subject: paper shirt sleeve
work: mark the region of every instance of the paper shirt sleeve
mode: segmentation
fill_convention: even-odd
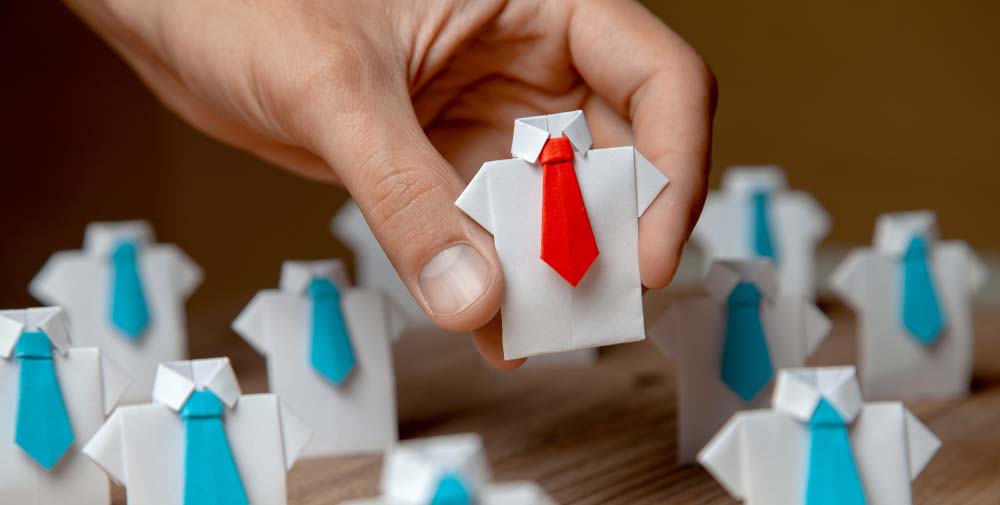
[[[386,326],[389,338],[392,343],[398,342],[402,334],[405,330],[407,320],[403,311],[389,296],[382,295],[383,305],[386,315]]]
[[[646,210],[669,182],[669,178],[665,175],[642,154],[637,149],[633,148],[637,203],[637,218],[642,216]]]
[[[491,163],[486,163],[480,169],[456,201],[457,206],[489,232],[493,234],[492,210],[488,180]]]
[[[290,470],[297,460],[300,453],[312,435],[312,431],[305,423],[302,419],[295,414],[283,403],[279,401],[280,422],[281,426],[284,452],[284,458],[286,470]]]
[[[669,357],[677,357],[678,351],[678,342],[683,311],[682,308],[683,301],[676,301],[671,303],[659,318],[653,322],[647,333],[657,348],[665,355]]]
[[[723,202],[715,192],[710,192],[707,197],[700,216],[691,234],[691,238],[705,256],[713,256],[716,245],[719,241],[718,237],[720,233],[724,233],[726,229],[722,221],[723,215]]]
[[[104,415],[107,416],[113,411],[120,401],[123,395],[131,385],[133,381],[126,371],[109,358],[102,352],[100,356],[103,401]]]
[[[978,256],[971,247],[965,244],[966,254],[966,263],[968,266],[968,279],[969,293],[972,294],[976,293],[984,287],[988,280],[990,275],[988,269],[982,260]]]
[[[802,334],[805,340],[805,344],[806,356],[813,354],[819,346],[826,338],[832,328],[832,323],[828,317],[814,304],[807,302],[803,302],[803,329]]]
[[[264,331],[267,313],[270,297],[268,291],[260,291],[254,297],[231,324],[231,328],[256,350],[260,354],[265,356],[270,353],[270,345]]]
[[[941,444],[940,440],[908,410],[905,410],[905,422],[909,453],[908,458],[910,470],[910,476],[911,480],[915,480],[939,448]]]
[[[745,498],[744,472],[742,466],[743,457],[741,440],[743,424],[741,414],[736,413],[698,454],[698,460],[729,493],[735,500],[741,500]]]
[[[32,296],[44,304],[49,305],[67,305],[69,300],[67,298],[69,294],[73,292],[72,281],[73,262],[75,253],[65,252],[58,252],[53,254],[29,284],[28,290]]]
[[[203,280],[204,274],[201,268],[182,250],[174,244],[165,244],[164,247],[170,248],[170,252],[171,258],[170,262],[176,293],[185,299],[191,296]]]
[[[801,213],[807,223],[806,230],[813,242],[819,242],[828,235],[831,227],[831,220],[828,214],[812,194],[800,191]]]
[[[87,443],[81,451],[97,464],[113,480],[120,485],[127,486],[124,457],[123,424],[123,415],[121,410],[116,410],[103,425]]]
[[[864,304],[868,260],[866,252],[859,248],[850,252],[846,258],[840,263],[829,279],[830,287],[835,294],[851,307],[858,308]]]

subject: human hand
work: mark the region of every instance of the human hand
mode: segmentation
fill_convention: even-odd
[[[503,290],[503,277],[491,236],[453,204],[481,162],[508,157],[513,118],[583,108],[597,147],[635,144],[672,182],[639,220],[640,277],[647,288],[663,288],[674,275],[683,245],[697,219],[705,196],[715,91],[714,79],[696,52],[641,5],[630,0],[215,0],[67,0],[71,8],[114,47],[167,105],[202,132],[307,177],[345,185],[409,290],[435,323],[455,331],[475,330],[476,347],[496,367],[509,368],[524,360],[503,362],[498,313]]]

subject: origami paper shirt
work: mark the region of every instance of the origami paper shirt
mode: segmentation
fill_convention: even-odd
[[[0,503],[35,505],[59,504],[106,505],[110,502],[110,487],[106,476],[80,452],[80,448],[100,427],[106,415],[114,409],[130,381],[124,371],[94,348],[73,347],[63,309],[58,306],[0,311],[0,386],[0,446]],[[75,442],[49,472],[44,469],[14,442],[18,407],[19,362],[13,357],[13,350],[24,332],[43,331],[53,345],[53,363],[66,409],[70,419]]]
[[[781,293],[777,276],[769,260],[756,259],[737,261],[716,261],[710,269],[704,284],[707,295],[677,300],[670,305],[662,317],[650,326],[650,338],[666,354],[674,358],[678,371],[679,461],[691,462],[709,439],[738,411],[769,406],[772,387],[769,383],[748,403],[721,380],[720,369],[726,335],[727,298],[739,282],[752,282],[761,292],[760,316],[773,369],[800,367],[825,338],[831,327],[830,321],[815,305],[800,298]]]
[[[907,505],[912,503],[911,483],[919,474],[939,447],[940,441],[899,402],[864,403],[853,367],[780,370],[776,383],[772,409],[747,411],[736,414],[700,453],[698,459],[733,497],[749,505],[805,505],[807,475],[810,463],[810,422],[820,402],[825,400],[846,424],[853,456],[868,505]]]
[[[82,345],[97,346],[113,360],[122,365],[134,381],[122,401],[129,403],[149,400],[157,363],[186,358],[187,349],[185,301],[202,281],[202,271],[175,245],[154,243],[153,233],[148,223],[133,221],[113,223],[91,223],[86,230],[83,250],[55,253],[32,281],[29,288],[32,295],[45,303],[65,307],[73,329],[75,341]],[[136,261],[150,320],[137,338],[125,334],[112,322],[111,314],[113,251],[122,240],[136,244]]]
[[[183,505],[185,456],[185,425],[178,413],[194,391],[210,391],[224,403],[223,421],[227,438],[250,505],[284,505],[286,501],[286,470],[291,468],[311,433],[310,429],[272,394],[243,395],[227,358],[210,359],[164,363],[157,369],[152,404],[119,407],[82,450],[125,489],[128,503],[146,505]]]
[[[592,149],[592,141],[582,111],[518,119],[515,123],[512,151],[515,158],[485,163],[455,204],[492,233],[505,277],[505,290],[502,306],[504,354],[507,359],[641,340],[645,337],[638,265],[638,219],[666,185],[669,180],[633,147]],[[569,139],[574,155],[573,164],[599,254],[575,287],[540,258],[543,181],[543,169],[538,160],[546,141],[563,136]]]
[[[462,434],[407,441],[387,453],[384,461],[381,488],[384,494],[381,498],[343,502],[342,505],[431,505],[435,503],[456,503],[461,501],[439,501],[443,493],[456,493],[468,497],[476,505],[556,505],[537,484],[529,482],[492,483],[488,466],[481,439],[477,434]]]
[[[710,192],[698,223],[691,238],[705,254],[706,268],[716,258],[734,259],[759,257],[754,247],[755,197],[766,196],[766,213],[782,289],[790,294],[812,300],[815,295],[815,248],[829,232],[830,218],[818,203],[808,192],[788,190],[784,173],[778,166],[732,167],[723,176],[722,189]]]
[[[233,329],[267,358],[270,390],[278,395],[293,411],[302,413],[303,420],[313,428],[313,436],[302,452],[302,457],[311,457],[383,451],[398,441],[394,372],[392,362],[391,343],[402,328],[403,318],[391,303],[376,290],[349,287],[342,263],[338,260],[321,261],[288,261],[283,264],[280,289],[260,291],[233,323]],[[310,301],[303,293],[313,278],[328,278],[340,287],[342,306],[356,360],[356,368],[342,385],[335,387],[310,368]]]
[[[873,246],[853,250],[830,278],[832,289],[858,313],[859,352],[858,356],[861,381],[866,397],[874,399],[943,398],[966,395],[971,381],[974,340],[971,297],[986,283],[988,271],[965,242],[938,240],[936,215],[929,211],[883,214],[877,221]],[[901,257],[914,236],[921,236],[928,241],[928,264],[944,317],[944,329],[933,344],[925,345],[918,341],[904,325],[901,315]]]

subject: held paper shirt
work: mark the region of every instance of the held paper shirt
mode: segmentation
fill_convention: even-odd
[[[286,501],[286,470],[290,469],[310,434],[310,430],[272,394],[242,395],[227,358],[164,363],[157,371],[152,404],[119,407],[84,448],[84,453],[96,462],[117,482],[124,486],[128,505],[183,505],[185,441],[185,428],[178,412],[195,389],[206,389],[217,395],[225,406],[223,421],[228,442],[250,505],[284,505]]]
[[[161,362],[186,358],[187,348],[185,301],[201,282],[202,272],[182,250],[171,244],[155,244],[151,228],[144,222],[121,222],[117,223],[92,223],[87,227],[83,250],[58,252],[54,254],[30,284],[29,290],[34,297],[46,303],[65,307],[73,329],[75,341],[82,345],[97,346],[113,360],[124,367],[134,382],[123,399],[126,404],[149,400],[157,365]],[[121,240],[133,240],[138,246],[139,273],[150,314],[149,325],[136,342],[130,341],[110,323],[111,253]]]
[[[260,291],[234,322],[233,329],[266,357],[270,390],[275,393],[313,429],[312,437],[301,453],[303,457],[313,457],[383,451],[398,441],[394,373],[392,361],[391,344],[403,324],[402,317],[385,297],[375,290],[349,288],[341,261],[289,262],[283,264],[280,289]],[[311,316],[312,304],[305,292],[313,277],[327,278],[337,285],[341,293],[341,304],[357,366],[340,386],[333,386],[310,366]]]
[[[911,483],[920,473],[940,445],[939,440],[899,402],[863,403],[853,367],[781,370],[777,379],[772,409],[740,412],[733,417],[699,455],[698,459],[732,496],[748,505],[804,505],[810,438],[808,422],[821,398],[826,399],[847,423],[854,457],[868,505],[908,505],[912,504]]]
[[[810,302],[780,292],[777,277],[769,261],[765,260],[716,261],[705,278],[706,296],[679,300],[670,306],[662,318],[654,323],[650,331],[651,338],[665,353],[674,357],[678,370],[678,400],[679,458],[681,462],[694,462],[697,453],[736,411],[769,406],[773,382],[765,387],[748,403],[721,380],[721,366],[727,319],[727,299],[738,282],[753,282],[761,292],[760,314],[773,369],[801,367],[828,334],[831,324],[827,317]]]
[[[519,119],[515,122],[512,159],[489,162],[483,165],[455,204],[492,234],[505,277],[505,292],[502,302],[503,343],[505,359],[641,340],[645,338],[638,264],[638,219],[666,185],[669,180],[633,147],[593,149],[591,137],[582,111]],[[573,146],[575,172],[599,252],[598,256],[575,289],[540,258],[540,243],[543,168],[536,160],[549,136],[566,136]]]
[[[832,289],[858,314],[859,372],[866,397],[873,399],[947,398],[966,395],[971,382],[974,341],[971,297],[986,283],[988,272],[967,243],[959,241],[938,241],[936,218],[932,212],[910,212],[883,215],[878,219],[874,247],[853,250],[831,277]],[[910,240],[919,233],[929,239],[929,264],[939,304],[944,312],[945,327],[937,342],[928,347],[917,342],[901,323],[900,292],[901,272],[900,259]]]
[[[823,208],[806,192],[789,190],[783,173],[779,167],[732,167],[723,176],[722,189],[710,192],[698,223],[691,237],[705,255],[706,267],[716,258],[753,258],[751,234],[751,200],[753,192],[764,191],[770,194],[769,216],[770,228],[775,245],[782,291],[811,300],[815,298],[815,262],[816,246],[829,232],[830,220]]]
[[[62,309],[56,306],[21,310],[0,310],[0,469],[0,503],[23,505],[107,505],[111,502],[109,481],[100,468],[83,455],[79,450],[100,427],[106,414],[110,413],[129,384],[129,379],[123,370],[101,354],[97,348],[71,347],[69,332]],[[53,364],[74,436],[74,443],[48,473],[14,442],[18,407],[20,366],[12,351],[24,331],[44,331],[53,345]]]

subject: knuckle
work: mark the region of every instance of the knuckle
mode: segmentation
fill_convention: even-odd
[[[370,156],[361,168],[362,176],[362,186],[368,196],[369,204],[369,218],[373,227],[382,233],[383,238],[396,242],[395,246],[402,246],[421,239],[431,224],[429,221],[433,218],[427,210],[432,203],[436,199],[441,188],[426,171],[410,163],[394,163],[395,156],[377,153]]]

